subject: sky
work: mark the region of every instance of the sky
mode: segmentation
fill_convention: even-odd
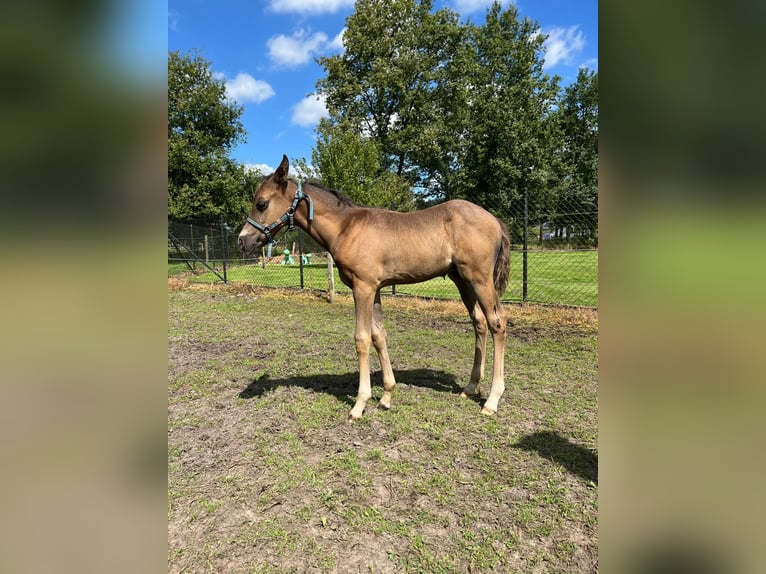
[[[168,50],[186,53],[196,50],[209,62],[215,75],[226,82],[227,95],[245,108],[241,120],[247,133],[247,142],[236,145],[231,154],[234,159],[264,173],[272,172],[285,153],[290,159],[304,157],[309,164],[316,137],[314,129],[320,118],[327,113],[323,103],[315,96],[317,80],[326,75],[314,58],[343,53],[342,35],[346,18],[353,12],[354,0],[168,0]],[[545,46],[545,72],[562,76],[562,86],[575,80],[580,66],[598,70],[597,0],[514,0],[520,16],[535,20],[549,37]],[[447,7],[458,13],[462,19],[481,24],[492,0],[434,0],[435,9]]]

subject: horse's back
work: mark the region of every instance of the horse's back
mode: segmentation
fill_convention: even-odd
[[[455,241],[464,241],[469,238],[476,241],[482,238],[489,239],[493,243],[502,237],[502,228],[497,218],[483,208],[467,200],[455,199],[434,206],[427,209],[432,209],[439,214],[439,218],[445,223],[448,233],[454,236]]]
[[[414,225],[442,224],[455,225],[476,225],[493,224],[495,217],[483,208],[469,201],[460,199],[454,199],[417,211],[404,213],[392,212],[386,212],[410,221]]]

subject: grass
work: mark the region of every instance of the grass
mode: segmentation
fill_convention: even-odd
[[[398,299],[384,301],[390,351],[398,383],[390,412],[375,407],[382,390],[374,357],[373,396],[361,421],[345,422],[356,392],[357,370],[353,339],[353,302],[342,295],[331,305],[309,294],[227,286],[188,285],[169,291],[168,516],[168,571],[287,572],[591,572],[597,569],[597,314],[593,310],[510,306],[506,359],[507,387],[496,418],[483,417],[478,402],[458,398],[458,389],[468,381],[473,353],[472,328],[460,304]]]
[[[598,251],[593,250],[579,251],[547,251],[529,251],[528,256],[528,301],[540,303],[592,307],[598,307]],[[300,287],[300,266],[270,264],[264,269],[258,264],[233,266],[227,269],[227,280],[234,282],[240,282],[269,287]],[[397,294],[430,298],[459,299],[459,292],[449,279],[437,278],[423,283],[396,286]],[[521,302],[523,293],[522,278],[522,254],[514,250],[511,255],[511,278],[504,299],[510,302]],[[304,265],[304,289],[326,291],[328,287],[326,263]],[[210,283],[221,282],[211,271],[188,277],[191,282]],[[168,276],[188,271],[188,267],[182,263],[168,263]],[[335,273],[335,289],[340,292],[349,290],[339,279],[336,268]],[[388,288],[383,291],[389,293],[392,289]]]

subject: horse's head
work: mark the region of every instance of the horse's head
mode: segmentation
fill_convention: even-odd
[[[250,254],[273,239],[273,235],[284,225],[285,221],[279,221],[290,209],[294,198],[292,194],[288,192],[288,182],[289,160],[285,154],[277,170],[262,181],[254,194],[252,207],[247,222],[240,233],[238,239],[240,249],[246,254]]]

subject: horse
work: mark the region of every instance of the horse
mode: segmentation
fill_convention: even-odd
[[[448,276],[455,283],[471,319],[475,335],[474,361],[469,382],[462,390],[461,397],[476,395],[485,370],[485,353],[488,329],[492,336],[494,349],[493,372],[490,393],[480,412],[490,416],[495,415],[504,389],[504,355],[506,324],[506,312],[500,299],[507,286],[509,274],[509,236],[504,223],[482,208],[465,200],[452,200],[418,211],[406,213],[358,206],[338,192],[312,183],[297,183],[288,179],[289,161],[284,154],[278,168],[261,182],[254,193],[251,211],[238,237],[239,248],[246,254],[251,254],[273,239],[281,229],[299,227],[330,253],[335,262],[341,280],[352,290],[355,309],[355,342],[359,368],[359,383],[356,401],[349,415],[349,421],[360,419],[371,396],[369,360],[370,344],[374,345],[380,360],[384,390],[378,405],[390,409],[395,382],[387,347],[382,311],[380,289],[386,286],[422,282],[438,276]]]

